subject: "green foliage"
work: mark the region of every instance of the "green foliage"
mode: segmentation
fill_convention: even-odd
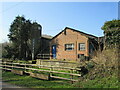
[[[118,78],[114,75],[112,76],[101,78],[97,78],[93,80],[90,80],[82,81],[74,85],[76,86],[76,85],[81,87],[82,88],[118,88],[119,86]]]
[[[87,62],[87,68],[89,69],[94,67],[94,63],[93,62],[89,62],[88,64]]]
[[[82,77],[80,77],[80,81],[77,83],[73,85],[78,86],[82,88],[117,88],[119,87],[118,76],[119,78],[118,73],[118,59],[119,61],[118,54],[119,54],[117,49],[115,48],[113,49],[107,49],[102,51],[102,52],[100,51],[96,52],[96,56],[93,57],[90,61],[86,62],[86,65],[85,65],[88,69],[89,70],[87,74]]]
[[[8,59],[12,58],[12,54],[11,49],[13,52],[12,48],[9,47],[11,46],[6,45],[8,46],[5,46],[3,51],[2,52],[2,57],[5,58],[10,58]]]
[[[102,65],[95,65],[93,68],[89,69],[88,75],[87,73],[85,76],[81,77],[79,82],[74,84],[76,86],[78,86],[82,88],[118,88],[119,87],[118,76],[118,70],[114,68],[106,67]]]
[[[14,49],[12,51],[16,54],[11,53],[12,56],[10,57],[15,57],[21,60],[21,59],[25,60],[27,59],[31,59],[32,55],[31,57],[31,53],[33,53],[35,54],[33,55],[37,55],[38,51],[39,51],[40,43],[41,26],[36,22],[33,22],[33,23],[29,20],[27,20],[23,17],[25,16],[17,16],[13,22],[10,26],[10,30],[9,28],[10,34],[9,32],[8,36],[10,40],[11,42],[12,40],[12,47],[10,47],[10,48]],[[34,52],[33,52],[33,48],[34,48]],[[7,50],[8,48],[8,47],[6,48]],[[34,44],[33,42],[34,39]],[[6,52],[9,53],[11,52]],[[6,57],[8,57],[7,55]]]
[[[39,71],[34,70],[34,71],[31,72],[39,74],[49,75],[49,72]]]
[[[18,54],[16,51],[16,47],[15,49],[14,46],[10,43],[4,42],[6,43],[2,43],[2,57],[4,58],[6,58],[11,59],[9,58],[15,59]]]
[[[112,29],[116,27],[120,27],[120,20],[111,20],[113,21],[109,21],[105,22],[104,27],[103,25],[102,30],[106,31],[110,31],[108,30]]]
[[[105,23],[101,29],[104,30],[105,38],[105,46],[109,47],[109,48],[113,47],[112,48],[115,46],[119,45],[120,43],[120,20],[111,20],[113,21],[109,21],[105,22]]]
[[[11,59],[12,63],[16,63],[25,64],[32,64],[32,60],[27,61],[29,60],[25,61],[26,60],[20,60],[16,59],[17,60],[12,60]]]

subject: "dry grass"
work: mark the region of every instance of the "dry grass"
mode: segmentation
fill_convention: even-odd
[[[102,65],[106,67],[106,66],[109,67],[113,67],[117,68],[118,66],[118,54],[119,54],[117,49],[109,49],[105,50],[101,51],[103,52],[98,51],[96,52],[96,56],[94,56],[92,60],[96,63],[100,65]]]
[[[82,77],[80,79],[79,83],[77,83],[74,85],[84,88],[118,88],[119,86],[118,75],[119,77],[118,66],[118,58],[119,60],[118,56],[120,53],[119,54],[117,49],[108,49],[106,50],[101,51],[103,52],[98,51],[96,52],[96,56],[94,56],[93,55],[92,60],[89,61],[85,64],[92,64],[95,66],[92,68],[88,68],[88,73]]]

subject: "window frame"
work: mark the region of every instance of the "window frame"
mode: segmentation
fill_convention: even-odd
[[[79,51],[85,51],[86,50],[86,46],[85,43],[81,43],[79,43],[78,46]],[[84,44],[84,50],[83,48],[83,44]],[[82,44],[82,48],[81,49],[81,44]]]
[[[74,43],[69,43],[64,45],[65,47],[65,51],[70,51],[74,50]],[[66,45],[72,45],[70,46],[66,47],[68,46]],[[71,49],[70,50],[70,48],[71,48]]]

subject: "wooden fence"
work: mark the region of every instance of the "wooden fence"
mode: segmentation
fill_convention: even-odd
[[[38,78],[43,79],[49,80],[53,78],[67,80],[71,81],[72,83],[76,81],[78,81],[78,79],[76,80],[75,81],[74,76],[79,77],[81,76],[81,74],[77,74],[72,72],[79,71],[81,70],[78,68],[63,67],[49,66],[42,65],[28,64],[15,63],[5,62],[0,62],[1,63],[0,66],[3,68],[1,69],[8,70],[9,70],[14,73],[19,74],[21,75],[25,73],[30,74],[30,76]],[[62,71],[58,71],[54,70],[56,68],[61,68],[61,70],[63,69],[63,70],[67,69],[65,70],[70,70],[70,73],[62,72]],[[59,74],[68,75],[72,78],[68,78],[60,77],[53,74]],[[48,75],[37,73],[33,73],[30,71],[28,70],[37,71],[44,72],[48,73]],[[44,70],[44,69],[48,69],[49,70]],[[16,68],[17,70],[18,71],[15,70]]]

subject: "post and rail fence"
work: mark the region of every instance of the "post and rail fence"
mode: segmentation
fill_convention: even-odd
[[[79,74],[75,73],[72,72],[76,71],[80,71],[80,68],[63,67],[52,66],[42,65],[29,64],[23,63],[25,64],[20,63],[16,63],[4,62],[0,62],[0,67],[3,67],[0,69],[4,70],[8,70],[12,72],[17,74],[22,75],[25,73],[25,74],[29,74],[30,76],[42,79],[51,80],[52,78],[57,79],[67,80],[73,82],[71,83],[78,81],[78,78],[77,80],[73,78],[75,77],[74,76],[79,78],[81,76],[80,72]],[[59,68],[63,69],[66,71],[70,70],[69,71],[71,72],[56,71],[55,68]],[[65,77],[62,77],[57,74],[68,75],[72,78]],[[48,73],[48,74],[47,76],[43,74],[37,73],[39,72]],[[37,71],[37,72],[36,74],[31,72],[32,71]],[[66,68],[68,70],[65,70]],[[56,74],[58,75],[53,75]],[[47,71],[46,69],[47,67]]]

